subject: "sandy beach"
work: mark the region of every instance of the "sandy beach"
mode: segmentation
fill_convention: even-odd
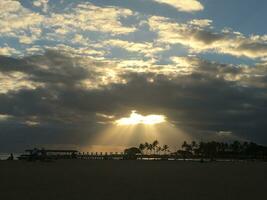
[[[96,200],[101,199],[128,200],[158,200],[156,199],[167,200],[179,199],[186,200],[207,200],[211,199],[215,200],[230,200],[261,199],[266,196],[267,180],[267,163],[251,162],[239,162],[233,163],[227,162],[201,163],[195,162],[169,161],[104,161],[82,160],[61,160],[63,161],[46,162],[0,161],[0,198],[6,200],[14,199],[25,200],[46,200],[91,199]]]

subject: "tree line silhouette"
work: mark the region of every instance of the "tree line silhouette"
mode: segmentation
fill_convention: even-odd
[[[77,159],[75,158],[84,159],[127,159],[133,160],[140,159],[155,159],[166,160],[175,159],[173,160],[182,159],[184,160],[189,159],[197,159],[203,161],[208,159],[211,161],[218,159],[239,160],[260,160],[267,161],[267,147],[262,145],[257,144],[252,142],[246,142],[234,141],[231,143],[211,141],[209,142],[199,142],[193,141],[189,144],[186,140],[182,143],[181,147],[173,151],[172,152],[167,144],[161,145],[157,139],[151,143],[146,142],[141,144],[137,147],[133,147],[125,149],[123,153],[109,153],[102,154],[102,152],[98,153],[98,152],[89,154],[89,152],[85,153],[78,152],[77,150],[59,150],[39,149],[35,148],[26,150],[27,154],[23,154],[18,157],[18,159],[23,160],[27,160],[31,161],[38,160],[61,159]],[[9,160],[14,160],[12,153]]]
[[[141,144],[137,147],[133,147],[125,150],[124,153],[130,156],[129,158],[135,158],[135,155],[140,155],[137,157],[152,157],[161,158],[168,157],[186,159],[201,159],[199,160],[208,159],[212,160],[219,159],[260,159],[267,160],[267,147],[262,145],[257,144],[252,142],[246,142],[234,141],[231,143],[211,141],[209,142],[200,142],[192,141],[190,144],[186,141],[183,142],[180,148],[173,152],[170,151],[170,147],[165,144],[160,147],[158,140],[156,140],[151,143],[146,142]]]
[[[161,154],[161,152],[165,152],[163,153],[167,154],[165,153],[169,152],[169,146],[165,144],[166,145],[160,146],[158,141],[156,140],[154,141],[150,144],[147,142],[146,141],[143,145],[142,142],[139,146],[139,148],[142,154],[143,153],[145,152],[147,155],[149,151],[150,155],[153,151],[154,154],[158,153],[156,154]]]

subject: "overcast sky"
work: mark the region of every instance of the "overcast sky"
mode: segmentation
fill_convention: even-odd
[[[98,0],[57,0],[0,0],[0,152],[9,151],[21,151],[26,148],[36,146],[57,146],[83,148],[93,145],[104,145],[97,138],[112,129],[115,120],[129,115],[133,109],[142,115],[157,114],[166,116],[170,132],[162,130],[157,136],[166,142],[181,144],[183,139],[232,141],[236,139],[253,141],[262,144],[267,144],[267,41],[266,18],[267,0],[261,0]],[[110,144],[120,146],[134,145],[146,138],[137,133],[130,142],[121,141]]]

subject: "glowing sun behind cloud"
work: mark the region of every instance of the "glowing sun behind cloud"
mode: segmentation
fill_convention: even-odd
[[[111,123],[102,124],[106,127],[93,138],[90,139],[90,144],[85,147],[84,151],[98,151],[102,152],[111,151],[122,151],[126,148],[132,146],[137,146],[143,142],[152,142],[157,139],[161,144],[167,144],[173,147],[179,146],[179,142],[186,140],[190,140],[189,136],[169,121],[165,115],[159,114],[155,114],[143,115],[134,110],[132,110],[130,114],[121,118],[115,118],[115,115],[109,118]],[[106,114],[101,116],[107,116]]]
[[[115,124],[122,126],[123,125],[134,125],[141,124],[150,125],[159,124],[165,122],[166,122],[166,117],[163,115],[153,115],[155,114],[144,116],[142,115],[137,113],[137,112],[133,110],[130,116],[126,118],[121,118],[115,121]]]

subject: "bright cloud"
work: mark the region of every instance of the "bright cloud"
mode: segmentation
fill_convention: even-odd
[[[43,84],[28,80],[30,79],[27,78],[29,78],[27,74],[20,72],[14,72],[4,73],[0,72],[0,81],[1,83],[0,94],[4,94],[13,91],[18,91],[22,89],[28,89],[33,90],[39,87],[43,86]]]
[[[131,16],[134,14],[131,10],[113,7],[99,7],[89,3],[83,3],[85,4],[80,4],[69,13],[63,14],[53,13],[51,17],[48,21],[47,24],[59,30],[63,30],[69,32],[73,30],[74,27],[76,30],[87,31],[96,31],[110,33],[114,35],[119,34],[127,34],[136,30],[136,27],[131,27],[125,26],[121,23],[120,18]]]
[[[41,7],[43,12],[47,12],[48,10],[48,6],[49,0],[37,0],[33,2],[33,5],[37,7]]]
[[[72,49],[77,47],[77,45],[83,46],[85,47],[78,47],[77,52],[86,52],[83,54],[91,54],[86,47],[90,46],[90,51],[98,51],[94,48],[92,49],[93,42],[89,38],[88,33],[95,32],[104,38],[106,33],[110,36],[122,35],[126,35],[137,30],[134,25],[124,25],[122,22],[125,18],[135,16],[134,12],[130,10],[117,7],[102,7],[96,6],[90,3],[79,3],[72,7],[66,9],[66,12],[62,13],[58,12],[48,11],[48,0],[40,0],[32,2],[34,6],[42,8],[43,12],[50,13],[45,15],[41,13],[35,12],[29,8],[24,7],[20,1],[6,0],[4,1],[0,1],[0,37],[7,37],[16,38],[20,45],[34,45],[35,41],[41,40],[47,42],[52,42],[54,46],[58,46],[60,42],[61,45],[68,46]],[[26,46],[21,50],[16,49],[22,54],[27,54],[32,47]],[[3,55],[8,55],[15,51],[12,51],[2,47],[1,51]],[[45,49],[47,45],[43,45],[41,48]]]
[[[6,47],[0,47],[0,55],[2,55],[9,56],[14,55],[18,53],[17,50],[8,46],[4,46]]]
[[[204,9],[204,6],[197,0],[153,0],[160,3],[162,3],[167,4],[175,8],[179,11],[192,12],[196,11],[200,11]]]
[[[114,39],[112,40],[103,41],[103,44],[106,45],[115,47],[119,47],[124,49],[130,52],[136,52],[142,54],[147,57],[152,58],[153,58],[155,54],[163,51],[167,49],[166,48],[164,45],[160,46],[155,43],[145,42],[141,43],[137,42],[128,42],[130,41],[116,39],[115,41]]]
[[[44,19],[44,17],[37,13],[35,13],[26,8],[25,8],[21,5],[19,1],[7,0],[3,1],[0,1],[0,25],[1,29],[0,30],[0,34],[5,34],[10,36],[15,35],[16,35],[18,30],[24,31],[27,30],[31,32],[31,28],[37,28]]]
[[[200,27],[207,27],[211,25],[212,21],[213,20],[205,19],[194,19],[190,21],[189,24],[194,25]]]
[[[3,114],[0,114],[0,122],[3,121],[10,119],[12,116]]]
[[[149,23],[152,30],[157,31],[158,35],[159,42],[170,44],[180,44],[188,47],[190,51],[195,53],[206,52],[210,51],[216,53],[225,54],[229,54],[238,57],[243,56],[254,59],[257,58],[263,58],[267,56],[267,40],[266,36],[256,36],[246,37],[240,33],[234,32],[220,32],[222,33],[215,32],[211,29],[203,29],[203,24],[205,28],[205,26],[209,25],[210,21],[192,21],[188,23],[179,23],[171,21],[167,18],[154,16],[149,19]]]

